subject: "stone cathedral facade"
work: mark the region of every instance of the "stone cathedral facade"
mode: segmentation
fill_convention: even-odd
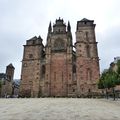
[[[68,25],[65,24],[63,20],[64,19],[58,19],[56,20],[54,25],[49,24],[46,45],[44,46],[42,42],[43,41],[41,37],[34,37],[29,40],[26,41],[26,45],[24,45],[24,52],[22,61],[21,80],[20,92],[20,96],[25,97],[79,97],[86,96],[90,94],[95,94],[98,92],[97,85],[97,81],[99,78],[100,73],[99,68],[99,60],[97,48],[97,44],[95,34],[95,25],[93,20],[89,20],[85,18],[79,21],[77,21],[76,34],[76,40],[74,45],[73,42],[70,23],[68,21]]]

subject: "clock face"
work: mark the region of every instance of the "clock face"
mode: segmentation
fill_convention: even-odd
[[[58,38],[58,39],[55,40],[54,44],[54,48],[53,49],[57,51],[58,50],[64,50],[65,48],[65,44],[63,40],[63,39]]]

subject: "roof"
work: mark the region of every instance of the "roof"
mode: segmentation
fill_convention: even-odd
[[[95,28],[94,20],[90,20],[86,18],[81,19],[83,20],[77,21],[77,29],[78,31],[78,27],[83,26],[81,27],[88,26],[94,26]]]
[[[56,22],[53,26],[53,27],[58,26],[67,26],[64,24],[64,20],[59,17],[59,19],[56,19]]]
[[[30,40],[37,40],[37,37],[35,36],[29,39]]]
[[[94,20],[90,20],[86,18],[83,18],[83,19],[79,21],[84,22],[92,22]]]
[[[7,67],[15,68],[14,67],[11,62]]]

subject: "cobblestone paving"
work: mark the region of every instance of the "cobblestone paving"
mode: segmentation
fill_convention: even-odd
[[[21,99],[0,99],[0,120],[120,120],[120,100],[116,101],[109,100],[103,99],[88,99],[70,98],[39,98],[23,99],[19,98]]]

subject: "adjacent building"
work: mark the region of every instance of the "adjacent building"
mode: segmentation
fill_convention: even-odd
[[[2,84],[1,93],[1,97],[5,97],[12,96],[13,92],[13,86],[12,86],[14,74],[14,69],[15,69],[13,65],[12,64],[8,64],[10,65],[6,66],[6,73],[4,74],[4,78]]]
[[[111,61],[110,68],[111,69],[116,72],[117,72],[118,68],[117,62],[120,61],[120,57],[116,56],[118,57],[114,57],[114,61],[112,63]],[[120,93],[120,85],[116,85],[115,87],[115,91],[119,93]],[[120,95],[119,94],[119,96],[120,96]]]
[[[6,74],[4,73],[0,73],[0,98],[1,96],[2,84],[3,84],[5,79],[6,79]]]

